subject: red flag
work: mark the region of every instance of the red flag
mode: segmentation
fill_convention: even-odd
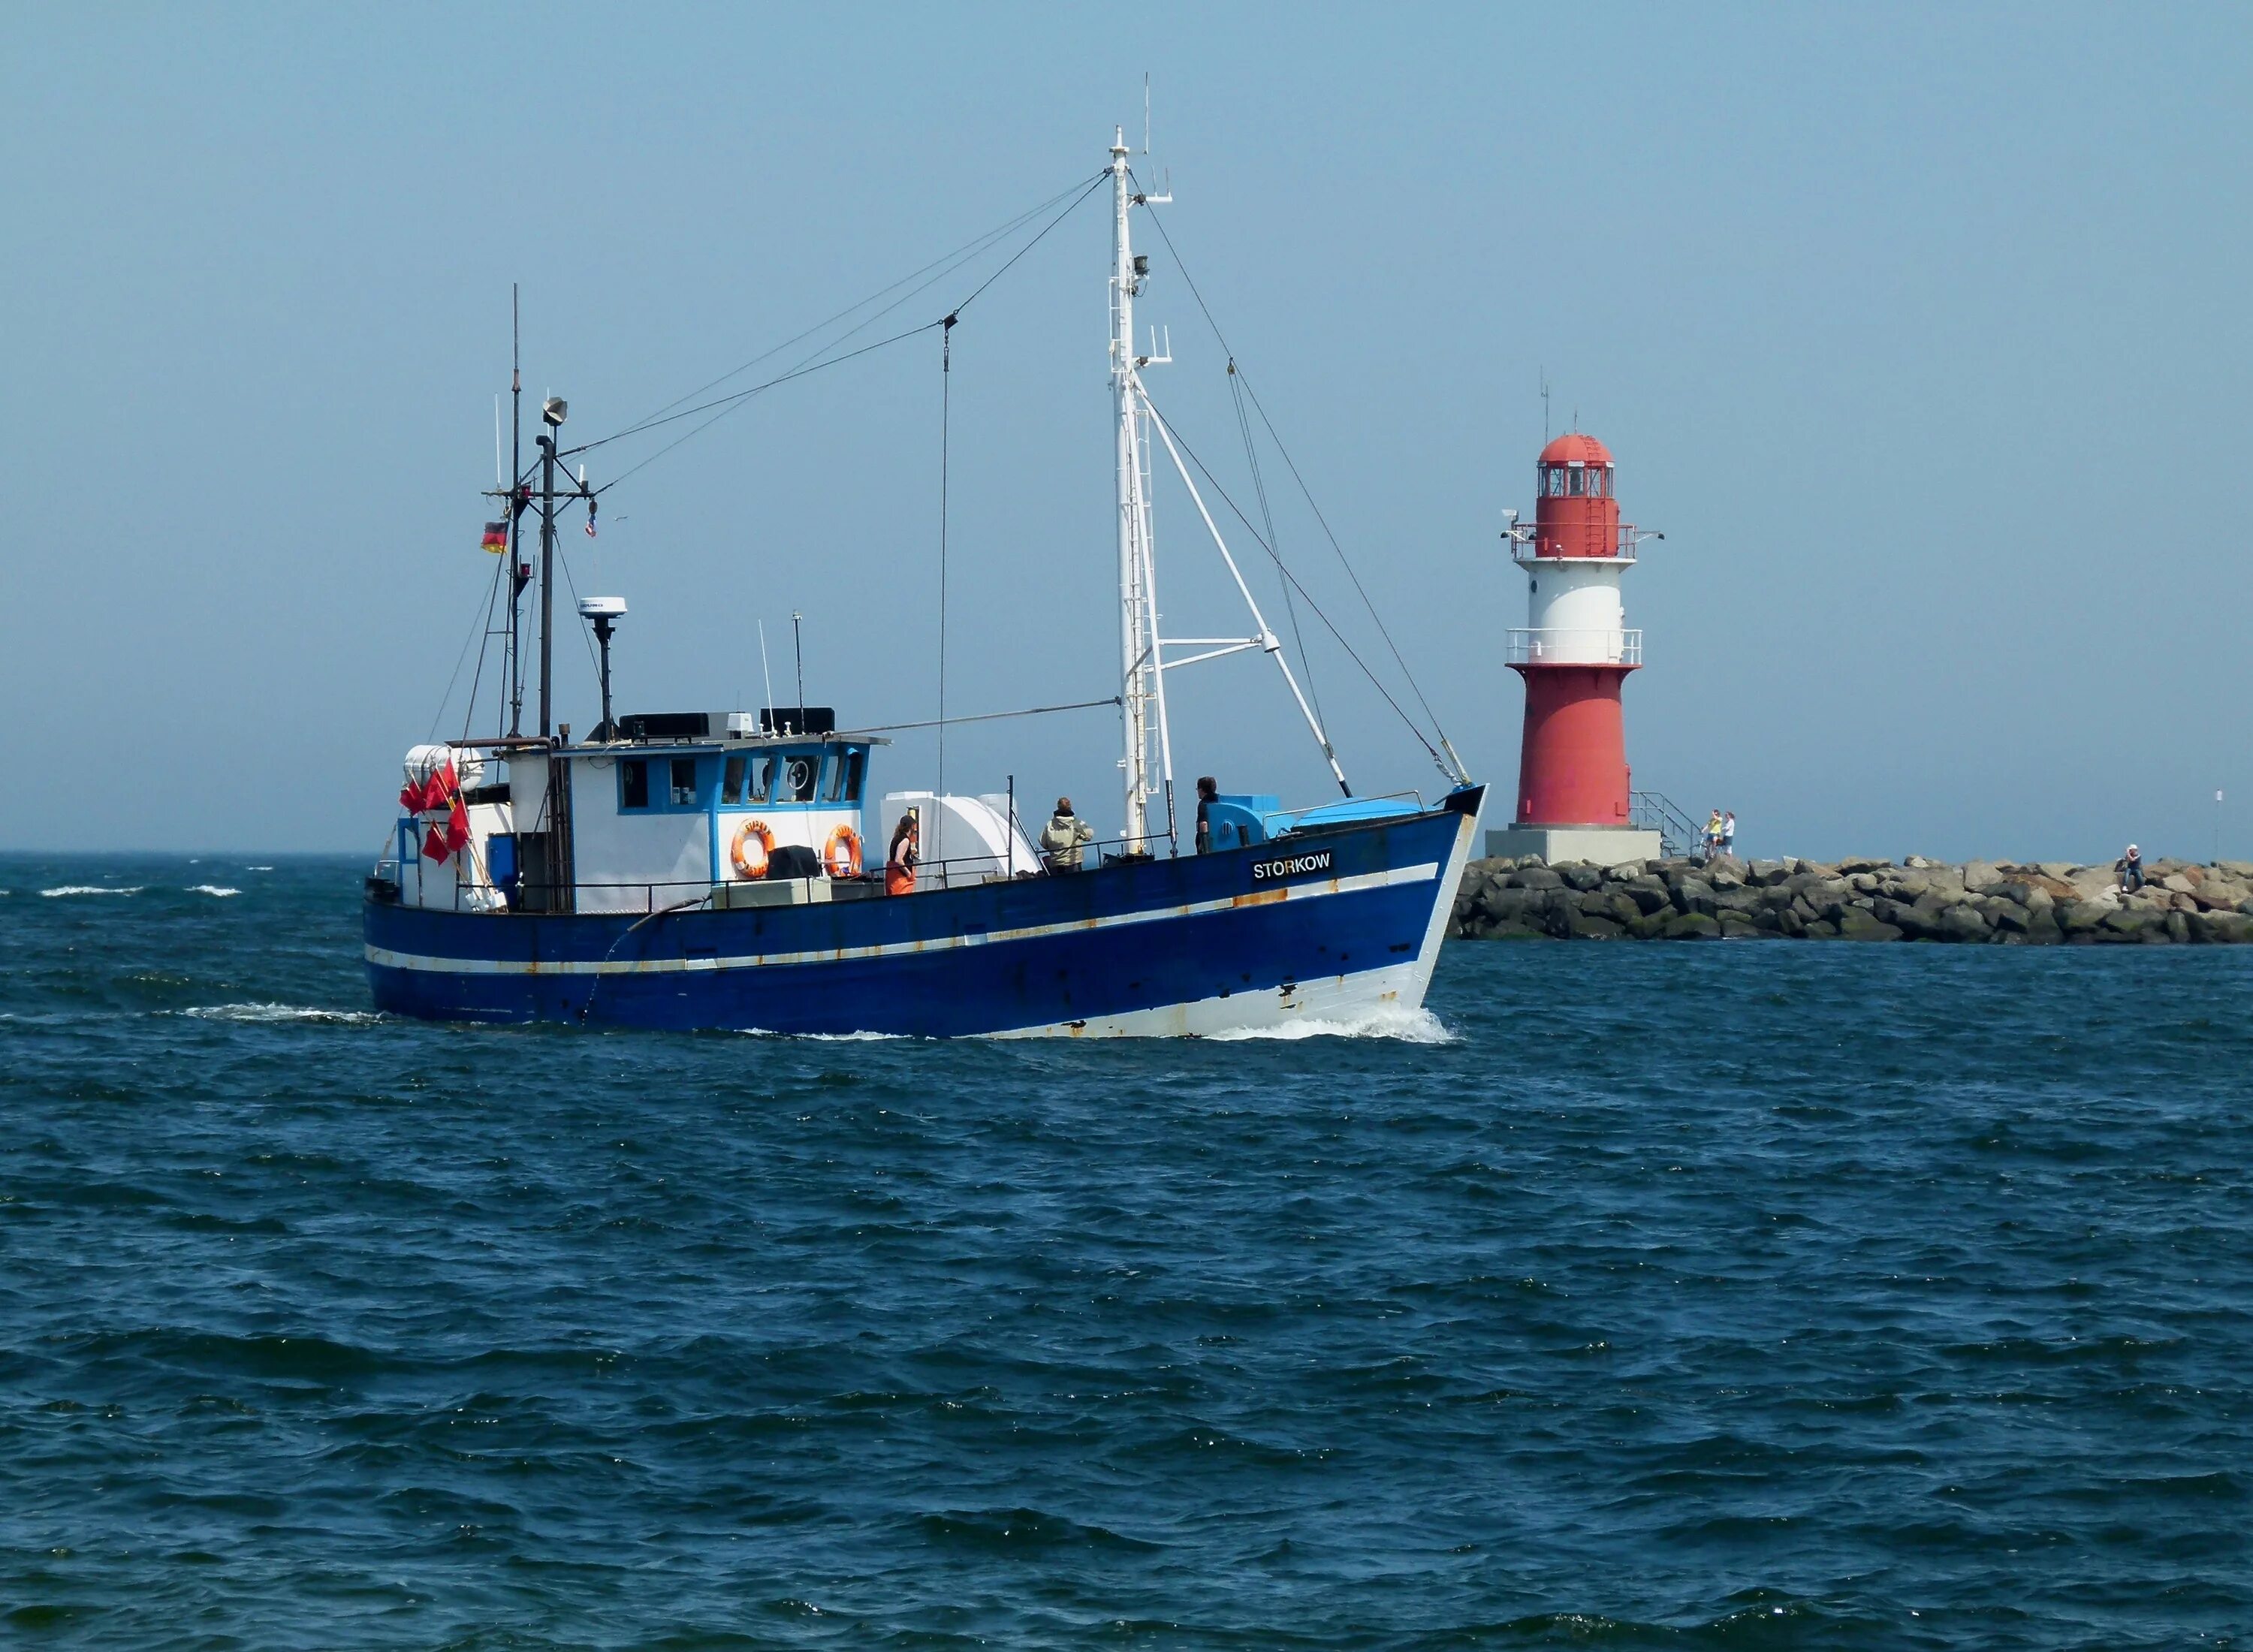
[[[442,863],[451,851],[448,847],[437,827],[434,826],[428,830],[422,847],[423,856]]]
[[[420,814],[453,807],[458,801],[457,782],[452,763],[448,759],[419,784],[409,780],[400,793],[401,806],[409,812]]]
[[[444,840],[450,853],[458,851],[466,846],[471,840],[468,812],[463,803],[457,799],[450,810],[445,829]]]

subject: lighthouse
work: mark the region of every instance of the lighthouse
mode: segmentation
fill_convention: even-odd
[[[1625,757],[1622,691],[1626,677],[1641,666],[1642,632],[1625,628],[1621,582],[1645,534],[1621,521],[1613,456],[1600,440],[1574,431],[1550,442],[1538,457],[1536,517],[1529,527],[1511,511],[1506,539],[1529,583],[1528,625],[1507,632],[1506,661],[1525,682],[1525,706],[1514,824],[1487,834],[1489,855],[1539,855],[1550,864],[1581,861],[1607,866],[1662,856],[1660,833],[1633,825],[1629,770]]]

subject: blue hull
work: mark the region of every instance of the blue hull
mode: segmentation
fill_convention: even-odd
[[[893,897],[753,910],[692,910],[655,917],[458,913],[370,902],[364,911],[372,994],[379,1009],[426,1019],[943,1036],[1022,1032],[1190,1033],[1420,1001],[1475,825],[1480,792],[1470,789],[1433,812],[1202,856],[1115,865],[1085,873]]]

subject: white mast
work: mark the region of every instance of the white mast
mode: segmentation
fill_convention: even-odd
[[[1121,604],[1121,694],[1124,750],[1121,764],[1125,807],[1124,848],[1128,855],[1150,853],[1147,802],[1158,791],[1150,749],[1154,711],[1161,741],[1164,729],[1163,689],[1158,645],[1145,429],[1133,344],[1133,301],[1140,284],[1131,243],[1128,212],[1136,200],[1129,178],[1123,129],[1115,129],[1111,163],[1114,190],[1114,268],[1111,283],[1111,366],[1117,424],[1117,478],[1119,564]]]

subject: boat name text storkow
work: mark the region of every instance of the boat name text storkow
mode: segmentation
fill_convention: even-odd
[[[1251,868],[1251,878],[1256,882],[1280,878],[1330,870],[1333,863],[1333,852],[1328,848],[1316,852],[1254,861]]]

